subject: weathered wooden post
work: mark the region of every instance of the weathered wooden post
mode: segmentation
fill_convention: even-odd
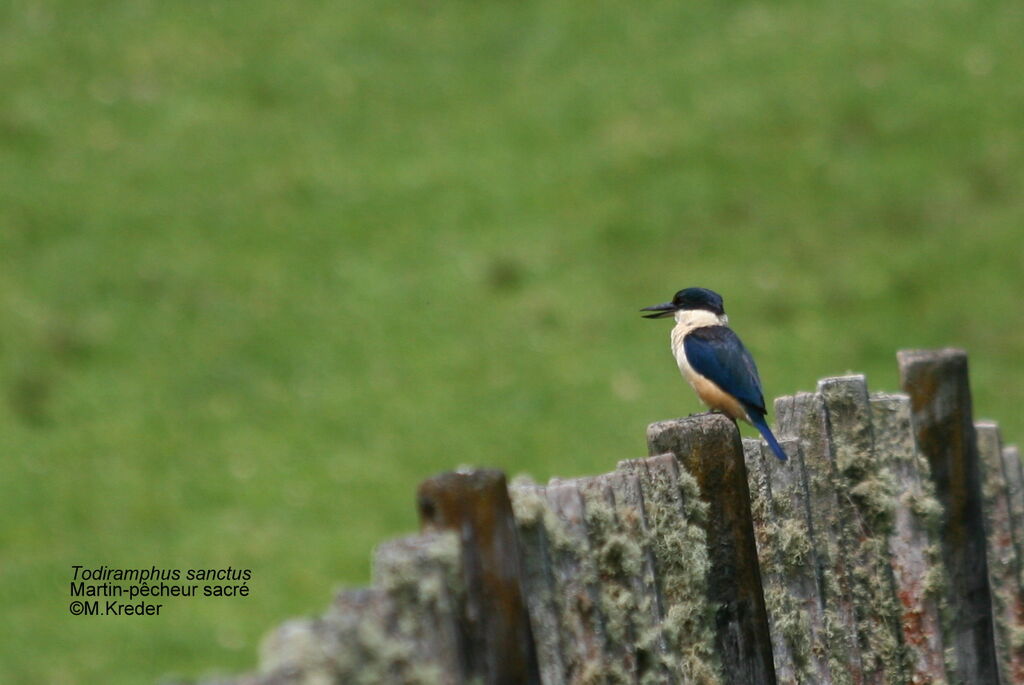
[[[453,531],[458,535],[461,547],[461,564],[465,596],[459,618],[463,677],[467,681],[478,679],[489,685],[539,685],[540,677],[530,622],[522,592],[523,575],[520,547],[504,474],[494,470],[477,470],[470,472],[449,472],[424,481],[419,487],[418,500],[422,527],[428,531]]]
[[[975,423],[980,460],[983,476],[983,494],[990,580],[993,603],[995,636],[1004,682],[1024,682],[1024,642],[1020,639],[1024,632],[1024,597],[1020,583],[1021,565],[1018,533],[1011,502],[1011,491],[1003,461],[1003,449],[1001,436],[997,423],[985,421]]]
[[[520,479],[509,490],[524,547],[527,597],[544,685],[567,683],[697,683],[713,685],[721,681],[713,648],[706,592],[706,555],[703,532],[695,523],[700,507],[685,500],[686,483],[680,484],[678,463],[672,454],[622,462],[614,473],[569,480],[554,479],[544,487]]]
[[[1007,493],[1013,525],[1014,543],[1016,547],[1020,561],[1022,585],[1024,580],[1024,465],[1021,461],[1020,451],[1017,445],[1008,445],[1003,448],[1002,453],[1003,472],[1007,486]]]
[[[269,634],[262,644],[259,673],[226,682],[236,685],[276,685],[288,683],[341,682],[356,685],[431,682],[440,685],[462,685],[464,681],[459,664],[462,650],[457,621],[458,608],[462,601],[459,543],[450,532],[402,538],[385,542],[377,548],[374,559],[374,588],[342,591],[322,617],[290,620]]]
[[[888,544],[902,614],[901,619],[904,641],[909,652],[911,673],[909,682],[936,685],[948,682],[951,664],[947,664],[942,615],[938,600],[944,581],[944,573],[938,548],[938,530],[941,507],[935,499],[927,461],[917,448],[910,424],[910,401],[905,394],[872,393],[871,398],[872,419],[875,437],[875,453],[881,467],[890,473],[895,487],[892,527]]]
[[[386,599],[382,625],[389,639],[372,646],[378,651],[363,665],[364,671],[356,671],[353,676],[365,677],[367,673],[374,673],[374,662],[378,662],[377,678],[401,682],[432,679],[440,683],[456,685],[464,680],[458,668],[464,649],[458,634],[460,605],[464,599],[460,574],[460,553],[450,534],[435,534],[389,540],[376,548],[374,560],[374,586],[382,590]],[[399,645],[405,647],[391,652],[401,656],[388,659],[389,649]]]
[[[721,659],[724,682],[744,685],[776,683],[770,634],[762,587],[750,507],[750,497],[743,451],[738,431],[732,421],[721,415],[707,414],[682,419],[651,424],[648,428],[648,447],[651,455],[670,451],[698,482],[702,500],[709,506],[705,526],[711,566],[708,588],[709,600],[715,608],[716,647]]]
[[[902,389],[910,396],[913,428],[918,446],[928,459],[937,498],[943,508],[940,537],[943,561],[947,571],[946,600],[952,611],[950,643],[955,653],[957,682],[999,684],[1000,676],[993,632],[993,620],[983,517],[980,466],[973,421],[966,352],[955,349],[938,350],[905,350],[898,353]]]
[[[616,474],[626,474],[628,486],[619,501],[640,517],[646,593],[653,602],[659,624],[646,640],[648,650],[667,674],[666,683],[696,683],[712,685],[722,682],[721,655],[715,650],[715,635],[712,626],[715,608],[708,599],[711,568],[705,530],[708,506],[701,500],[697,483],[689,473],[682,469],[674,454],[666,453],[646,458],[619,461]]]
[[[865,683],[904,683],[910,681],[908,655],[904,647],[895,578],[888,557],[888,542],[892,525],[895,485],[888,470],[883,469],[876,455],[872,413],[865,377],[860,374],[819,380],[818,391],[824,399],[828,420],[828,433],[835,474],[839,508],[842,524],[839,529],[847,555],[855,614],[862,672]]]
[[[779,441],[790,460],[781,463],[761,439],[747,439],[743,441],[752,501],[752,507],[765,597],[774,649],[776,675],[780,685],[803,683],[827,685],[844,680],[832,678],[827,646],[832,637],[827,629],[818,582],[817,561],[800,440],[785,438]]]
[[[617,503],[613,485],[626,474],[612,473],[573,480],[583,499],[588,540],[595,559],[598,606],[604,622],[605,654],[610,663],[605,677],[612,682],[634,682],[642,679],[665,678],[668,673],[656,664],[653,652],[658,649],[648,632],[658,624],[650,606],[652,598],[643,594],[647,588],[640,582],[644,555],[639,537],[629,535],[630,519],[636,518],[630,509]]]
[[[574,657],[571,651],[574,646],[568,633],[563,627],[563,604],[554,576],[553,542],[551,528],[557,525],[548,504],[544,487],[524,479],[511,485],[509,493],[519,533],[520,544],[523,551],[523,588],[529,614],[541,678],[545,685],[559,685],[565,682]]]
[[[583,500],[577,488],[571,483],[554,480],[545,487],[546,502],[556,519],[552,537],[553,544],[549,551],[558,601],[562,608],[562,622],[560,627],[571,646],[571,656],[565,660],[569,667],[568,682],[587,679],[610,668],[611,664],[606,653],[607,637],[604,618],[600,607],[596,560],[588,538],[586,516]]]
[[[620,469],[601,478],[610,489],[622,535],[635,544],[640,557],[634,560],[636,570],[632,575],[632,590],[636,612],[634,624],[637,668],[636,674],[640,682],[649,679],[672,685],[678,682],[678,674],[670,668],[674,655],[670,653],[666,632],[663,627],[666,616],[666,603],[663,590],[664,574],[660,576],[655,553],[650,542],[651,534],[648,511],[650,506],[645,500],[641,477],[624,469]],[[682,535],[686,524],[676,533]]]
[[[829,434],[828,413],[821,393],[801,392],[795,395],[777,398],[774,405],[780,439],[792,438],[798,440],[802,483],[805,490],[808,524],[816,582],[817,602],[807,602],[806,607],[813,617],[812,626],[820,624],[822,628],[814,637],[820,669],[827,665],[830,681],[839,685],[849,685],[864,682],[863,665],[858,639],[854,595],[854,581],[850,572],[848,543],[841,531],[843,524]]]

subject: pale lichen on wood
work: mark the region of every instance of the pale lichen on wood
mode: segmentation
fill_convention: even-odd
[[[828,422],[824,399],[820,393],[803,392],[774,401],[779,438],[792,438],[799,441],[804,486],[806,493],[810,537],[815,554],[813,558],[820,606],[823,640],[820,655],[827,662],[832,684],[847,685],[862,682],[863,667],[859,647],[851,576],[845,539],[842,535],[838,486],[828,436]]]
[[[1024,682],[1024,646],[1019,637],[1024,631],[1024,598],[1019,580],[1021,575],[1019,551],[1015,543],[1015,530],[1009,490],[1004,468],[1002,439],[997,425],[993,422],[976,422],[975,428],[983,477],[983,491],[989,570],[994,612],[996,645],[1005,682]]]
[[[888,560],[888,540],[892,529],[893,505],[896,486],[890,470],[876,457],[874,428],[866,381],[862,374],[820,380],[817,389],[824,399],[828,421],[828,434],[836,471],[841,521],[840,534],[844,540],[853,596],[862,674],[865,683],[885,683],[900,685],[909,681],[909,656],[903,644],[900,611],[893,572]]]
[[[898,353],[901,385],[910,398],[911,422],[917,445],[928,461],[936,497],[942,508],[939,542],[945,574],[943,603],[948,607],[947,645],[954,653],[955,681],[967,683],[999,683],[1001,669],[995,646],[981,486],[981,473],[973,417],[966,352],[955,349],[937,350],[903,350]]]
[[[523,558],[523,576],[524,592],[531,620],[541,678],[545,685],[564,683],[567,669],[565,655],[571,650],[571,645],[563,644],[561,625],[561,605],[556,590],[551,556],[552,544],[549,531],[560,533],[560,527],[547,503],[544,488],[521,476],[513,480],[509,493],[518,529]]]
[[[1012,523],[1013,540],[1020,564],[1022,574],[1024,574],[1024,464],[1022,464],[1018,445],[1008,445],[1003,447],[1001,454],[1002,458],[1002,467],[1006,485]]]
[[[822,658],[826,639],[815,570],[816,564],[810,531],[799,440],[783,438],[780,443],[789,458],[787,462],[779,462],[763,440],[745,439],[743,443],[751,494],[751,507],[766,604],[771,630],[776,677],[780,684],[813,683],[829,685],[832,680],[827,660]]]
[[[648,449],[651,454],[670,452],[680,461],[681,473],[689,473],[697,485],[700,500],[708,507],[704,524],[710,567],[707,598],[715,612],[715,651],[720,655],[724,682],[775,682],[770,633],[750,512],[750,497],[742,446],[737,428],[731,420],[720,414],[705,414],[672,421],[657,422],[647,426]]]
[[[622,471],[616,471],[603,477],[612,491],[616,504],[616,514],[623,534],[636,543],[640,555],[638,572],[630,578],[636,598],[637,610],[634,620],[636,635],[635,651],[637,666],[637,677],[641,685],[660,683],[675,683],[679,681],[669,664],[670,653],[663,624],[665,617],[665,603],[651,542],[652,534],[648,527],[646,506],[639,477],[635,474]]]
[[[635,682],[640,665],[635,647],[640,630],[637,619],[649,610],[648,605],[651,599],[635,593],[631,579],[640,576],[642,554],[639,541],[626,535],[621,525],[613,493],[603,476],[579,479],[576,483],[583,498],[588,537],[596,562],[599,607],[603,621],[606,641],[605,650],[611,665],[607,672],[609,682]]]
[[[711,609],[706,600],[707,563],[703,531],[696,523],[706,512],[691,478],[682,475],[672,455],[622,462],[618,471],[602,476],[565,481],[555,479],[544,488],[519,479],[509,491],[524,547],[527,592],[544,683],[720,683],[711,636]]]
[[[443,534],[398,539],[379,546],[374,561],[375,587],[341,592],[325,614],[317,618],[291,620],[269,634],[262,643],[259,674],[235,681],[235,685],[273,685],[278,683],[375,685],[383,682],[399,685],[455,685],[463,682],[459,665],[462,649],[457,633],[455,611],[461,591],[459,576],[459,545],[455,535]]]
[[[903,638],[911,660],[910,683],[942,685],[948,681],[948,674],[953,671],[943,637],[944,620],[940,608],[943,574],[940,556],[937,545],[941,508],[935,498],[927,462],[916,446],[910,424],[910,404],[907,395],[875,393],[870,396],[875,438],[875,452],[881,466],[892,472],[896,489],[893,500],[892,526],[888,542],[901,612]]]
[[[460,665],[463,649],[457,630],[456,609],[461,600],[460,557],[457,536],[446,533],[398,539],[379,546],[374,561],[375,586],[369,589],[342,591],[322,617],[291,620],[269,634],[262,643],[259,673],[232,681],[236,685],[274,685],[280,683],[373,685],[384,682],[399,685],[455,685],[463,682]]]
[[[641,488],[646,533],[645,543],[654,572],[654,585],[663,608],[660,625],[647,640],[650,644],[664,643],[665,649],[659,655],[665,670],[680,682],[710,684],[722,682],[720,662],[714,648],[713,623],[714,609],[707,599],[710,564],[703,525],[708,509],[700,499],[696,483],[690,475],[681,469],[673,454],[664,454],[644,459],[619,461],[618,470],[635,477]]]

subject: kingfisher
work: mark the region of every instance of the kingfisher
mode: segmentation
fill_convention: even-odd
[[[700,400],[712,410],[722,412],[734,420],[745,420],[757,429],[777,457],[785,462],[787,457],[767,424],[766,411],[760,380],[754,360],[737,335],[729,326],[722,296],[707,288],[692,287],[677,291],[671,302],[644,307],[641,311],[656,312],[643,317],[653,319],[673,316],[677,323],[671,332],[671,348],[681,373],[696,392]]]

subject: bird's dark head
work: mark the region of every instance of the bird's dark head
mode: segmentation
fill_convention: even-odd
[[[645,307],[640,311],[650,311],[655,313],[644,315],[644,318],[661,318],[671,316],[680,311],[708,311],[720,317],[724,316],[724,305],[722,296],[708,288],[692,287],[677,291],[671,302]]]

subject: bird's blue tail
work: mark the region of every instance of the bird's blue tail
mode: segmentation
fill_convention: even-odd
[[[765,418],[761,413],[754,411],[748,411],[748,416],[752,424],[756,427],[776,456],[782,461],[787,461],[787,456],[779,444],[769,427]]]

